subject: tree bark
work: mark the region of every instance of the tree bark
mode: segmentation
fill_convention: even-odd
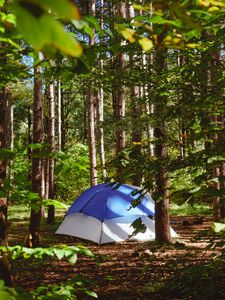
[[[61,151],[62,147],[62,102],[61,87],[61,83],[59,79],[57,82],[57,98],[58,114],[58,151]]]
[[[0,161],[0,190],[4,196],[0,198],[0,246],[4,246],[7,247],[7,232],[8,228],[7,219],[7,205],[8,205],[6,196],[7,196],[6,192],[4,189],[4,182],[6,178],[6,174],[7,158],[3,157]],[[6,87],[2,87],[0,93],[0,151],[6,148],[7,140],[6,134],[7,132],[7,115],[6,117],[7,109],[7,104],[8,92]],[[8,259],[7,254],[1,251],[0,252],[0,278],[4,281],[7,286],[12,286],[12,280],[10,272],[10,267]]]
[[[221,190],[222,188],[224,192],[225,190],[225,180],[224,182],[225,178],[225,164],[224,162],[220,168],[220,174],[222,177]],[[225,219],[225,201],[224,196],[220,204],[220,216],[222,220]]]
[[[97,184],[97,172],[96,168],[97,164],[96,159],[96,148],[95,127],[95,96],[93,84],[90,81],[89,91],[88,89],[87,96],[88,120],[88,129],[89,147],[90,167],[90,182],[91,186],[93,186]],[[94,0],[90,0],[89,3],[89,13],[91,16],[95,16],[95,7],[96,1]],[[89,38],[89,46],[92,47],[95,43],[95,33],[93,36]]]
[[[151,102],[150,104],[150,98],[152,88],[152,84],[150,83],[146,85],[145,85],[142,87],[143,91],[143,95],[145,99],[145,113],[148,117],[148,122],[147,120],[146,125],[147,143],[148,155],[149,157],[153,157],[154,153],[154,146],[152,142],[154,138],[154,129],[152,125],[150,123],[150,116],[153,115],[154,111],[154,106]],[[152,70],[151,68],[151,64],[153,61],[153,56],[152,54],[146,55],[148,54],[143,54],[142,57],[142,67],[145,72],[149,72],[151,77]]]
[[[104,129],[103,125],[104,119],[104,91],[102,81],[100,84],[100,90],[98,94],[97,112],[98,122],[98,127],[99,147],[99,152],[102,176],[103,180],[106,176],[105,161],[105,155],[104,136]],[[100,0],[100,23],[102,30],[103,28],[103,14],[104,0]],[[103,78],[104,64],[103,60],[100,55],[100,57],[99,61],[101,76],[101,78]],[[103,42],[100,38],[100,42],[103,43]]]
[[[125,137],[125,131],[123,122],[125,115],[125,93],[124,78],[125,64],[126,66],[125,59],[125,54],[123,53],[122,44],[121,45],[121,49],[119,53],[112,59],[112,67],[114,70],[114,81],[112,85],[113,105],[116,122],[115,139],[116,137],[116,156],[117,160],[116,171],[116,178],[119,182],[121,179],[121,175],[123,171],[123,166],[121,162],[122,156],[122,151],[125,147],[126,143]],[[126,19],[127,7],[127,1],[121,2],[121,1],[116,2],[113,10],[114,12],[114,17],[118,18],[119,22],[123,23]]]
[[[155,179],[156,183],[155,204],[155,237],[157,241],[164,242],[171,242],[171,238],[169,220],[168,208],[169,204],[168,183],[168,170],[167,163],[168,156],[167,133],[167,123],[166,118],[167,100],[166,96],[162,96],[164,88],[160,86],[163,85],[161,75],[162,77],[162,71],[166,69],[166,60],[165,62],[166,51],[160,47],[160,40],[159,45],[156,50],[155,63],[156,67],[156,71],[159,77],[158,87],[155,87],[158,93],[156,98],[155,109],[156,126],[154,131],[155,139],[155,155],[158,160],[158,172]]]
[[[50,199],[54,199],[55,193],[55,184],[54,180],[55,166],[55,160],[53,156],[55,151],[55,110],[54,89],[54,84],[50,83],[47,88],[48,88],[47,92],[48,102],[48,136],[49,152],[50,156],[48,159],[49,174],[48,179],[49,184],[48,197]],[[50,224],[54,223],[55,219],[55,209],[54,205],[48,205],[48,210],[47,223]]]
[[[2,198],[0,198],[0,246],[5,247],[9,246],[8,245],[7,241],[8,239],[8,226],[7,221],[5,217],[5,212],[7,209],[7,204],[6,199]],[[10,266],[7,253],[4,252],[0,250],[0,279],[4,281],[6,286],[12,287],[12,280]]]
[[[138,58],[138,55],[132,51],[129,56],[130,74],[130,97],[132,120],[132,149],[131,156],[137,163],[140,158],[141,154],[141,144],[142,134],[139,119],[141,112],[140,98],[141,96],[141,88],[140,84],[137,84],[138,80],[138,76],[136,76],[136,70],[137,66],[142,64],[142,59]],[[135,168],[135,175],[131,179],[133,185],[138,186],[140,185],[142,178],[142,174],[139,172],[140,168]],[[131,19],[135,17],[134,7],[127,2],[127,9],[129,18]],[[135,167],[139,165],[135,163]]]
[[[40,225],[42,217],[43,210],[42,209],[42,200],[44,196],[44,170],[43,163],[42,152],[39,148],[32,150],[32,192],[37,194],[37,200],[32,203],[34,205],[31,209],[30,222],[29,227],[29,231],[30,235],[28,244],[32,247],[38,246],[40,242]],[[35,68],[34,83],[34,92],[33,115],[33,144],[43,144],[44,138],[43,113],[42,85],[41,67],[39,66]]]
[[[8,95],[7,88],[3,86],[0,92],[0,150],[4,150],[2,149],[6,148],[6,136],[7,126],[6,121],[7,103],[7,99]],[[4,198],[6,198],[6,193],[4,189],[4,182],[6,178],[7,156],[2,156],[2,158],[0,161],[0,189],[4,195]],[[5,217],[7,220],[7,204],[4,211]]]

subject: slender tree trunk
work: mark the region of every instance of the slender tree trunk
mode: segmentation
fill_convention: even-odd
[[[0,94],[0,102],[1,100],[0,107],[1,112],[0,115],[0,120],[1,118],[0,125],[0,140],[1,138],[0,145],[0,149],[5,148],[11,150],[13,149],[13,112],[12,99],[11,95],[9,91],[6,87],[3,87]],[[4,190],[5,194],[5,197],[7,201],[7,204],[5,208],[5,217],[7,221],[7,213],[10,195],[11,191],[10,187],[6,189],[4,189],[4,180],[8,180],[11,187],[12,173],[12,162],[7,156],[3,156],[2,160],[0,162],[0,189]]]
[[[218,165],[214,166],[212,170],[212,176],[217,178],[219,180],[215,182],[214,183],[214,188],[217,193],[213,198],[213,217],[214,221],[220,221],[221,219],[221,205],[222,200],[220,196],[220,192],[221,186],[219,179],[220,175],[221,166],[218,162]],[[217,64],[215,59],[211,59],[209,67],[210,67],[209,72],[209,79],[210,93],[214,94],[218,93],[217,92],[221,94],[221,99],[223,95],[223,91],[222,91],[217,88],[218,82],[219,81],[222,74],[219,73]],[[218,108],[215,105],[215,110],[210,117],[211,123],[213,127],[213,129],[218,129],[220,126],[219,121],[219,115],[215,114]],[[211,134],[213,142],[211,146],[214,150],[218,143],[219,138],[219,134],[216,132]],[[214,51],[212,56],[220,60],[220,52],[217,46],[214,50]]]
[[[113,84],[113,89],[115,89],[113,92],[113,102],[115,115],[117,123],[116,132],[115,131],[116,137],[116,154],[118,162],[117,165],[117,177],[120,181],[122,170],[123,172],[123,167],[121,161],[121,152],[125,147],[126,142],[125,139],[125,131],[123,122],[125,115],[125,88],[123,80],[124,80],[125,62],[125,54],[123,53],[121,47],[121,52],[119,52],[113,60],[114,69],[115,73],[115,84]],[[123,2],[117,1],[114,10],[118,13],[117,17],[120,18],[119,22],[122,22],[126,20],[127,5],[126,1]]]
[[[146,125],[147,143],[148,155],[149,157],[153,157],[154,153],[154,147],[152,142],[154,138],[154,129],[152,125],[151,127],[150,120],[152,114],[153,116],[154,110],[154,105],[150,103],[150,97],[152,89],[153,88],[151,83],[150,83],[143,86],[143,94],[145,101],[145,113],[148,117],[148,122],[147,120]],[[142,65],[143,71],[148,72],[150,72],[151,77],[152,69],[151,65],[153,61],[153,56],[152,54],[146,55],[148,54],[143,54],[142,57]]]
[[[7,208],[7,203],[5,199],[0,198],[0,246],[3,247],[7,247],[8,245],[7,241],[8,239],[8,226],[7,221],[5,217],[5,212]],[[7,286],[11,287],[12,285],[12,280],[10,268],[10,264],[9,262],[7,253],[4,252],[0,250],[0,279],[4,281]]]
[[[0,161],[0,190],[5,197],[0,198],[0,246],[7,246],[7,232],[8,228],[7,219],[7,203],[6,192],[4,189],[4,182],[6,178],[6,174],[7,158],[3,157]],[[8,92],[6,87],[2,87],[0,93],[0,151],[6,147],[6,136],[7,126],[6,119],[7,104]],[[0,251],[0,279],[4,280],[5,284],[8,286],[12,286],[12,281],[10,273],[10,267],[8,259],[7,254]]]
[[[2,87],[1,91],[0,92],[0,150],[3,150],[5,147],[6,149],[6,135],[7,129],[6,122],[7,102],[8,93],[6,87]],[[7,158],[6,156],[2,156],[1,160],[0,161],[0,189],[4,195],[4,198],[6,202],[6,193],[4,189],[4,182],[6,178]],[[7,219],[7,206],[6,204],[3,211],[4,213],[5,219]]]
[[[58,110],[58,151],[61,151],[62,147],[62,102],[61,87],[61,83],[59,79],[57,82],[57,100],[58,104],[57,102]]]
[[[31,108],[29,105],[27,108],[27,116],[28,122],[27,137],[27,141],[28,145],[31,145],[32,143],[32,119]],[[30,162],[31,160],[31,149],[29,146],[28,151],[28,158]],[[31,177],[30,174],[29,177]]]
[[[125,89],[120,76],[118,75],[122,76],[122,72],[124,71],[125,67],[125,63],[124,54],[120,53],[119,53],[117,57],[117,63],[116,61],[117,66],[116,70],[118,78],[117,79],[117,88],[115,97],[116,105],[116,117],[118,122],[120,123],[118,127],[119,127],[116,131],[116,153],[119,154],[121,150],[125,148],[125,132],[124,127],[121,123],[123,120],[125,116]]]
[[[159,84],[156,90],[158,91],[157,100],[155,104],[155,109],[156,127],[154,131],[156,141],[155,142],[155,155],[159,163],[158,172],[155,179],[156,183],[155,206],[155,226],[156,240],[162,242],[170,242],[171,240],[168,209],[169,204],[168,185],[168,175],[167,162],[168,156],[167,133],[167,125],[166,118],[167,100],[166,96],[162,96],[164,88],[165,87],[161,87],[162,83],[162,71],[166,69],[166,64],[165,60],[166,52],[164,49],[160,49],[160,40],[159,43],[159,48],[156,49],[156,55],[155,59],[156,71],[159,77]]]
[[[180,156],[183,158],[185,156],[186,152],[186,131],[183,118],[182,116],[178,119],[179,129],[178,127],[179,133],[179,144]],[[178,91],[178,101],[180,102],[182,102],[178,104],[184,106],[188,98],[187,91],[183,90],[184,91],[180,94]],[[178,68],[181,68],[186,62],[186,57],[184,57],[179,51],[177,59],[177,64]]]
[[[221,202],[220,197],[221,196],[217,195],[213,197],[213,220],[216,221],[220,221],[221,217]],[[213,178],[217,177],[216,178],[218,179],[220,175],[220,169],[217,165],[216,167],[213,167],[212,174]],[[219,179],[218,181],[214,183],[214,188],[218,193],[220,190],[220,184]]]
[[[39,233],[40,229],[40,225],[42,217],[42,200],[44,196],[44,175],[43,160],[41,151],[38,149],[32,151],[32,192],[37,194],[37,200],[32,204],[36,207],[32,207],[31,210],[29,229],[30,237],[28,244],[33,247],[38,246],[40,241],[40,235]],[[41,68],[36,66],[35,70],[34,83],[34,93],[33,116],[33,144],[43,144],[44,138],[43,113],[42,85]]]
[[[88,132],[87,117],[87,101],[86,92],[84,89],[83,96],[84,109],[83,112],[83,143],[86,143],[88,139],[88,134],[87,130]]]
[[[49,185],[48,199],[54,199],[55,193],[55,184],[54,180],[55,166],[55,160],[53,156],[54,155],[55,147],[55,110],[54,89],[54,84],[52,83],[48,85],[47,95],[48,99],[48,121],[49,119],[48,126],[48,134],[49,152],[50,156],[48,159],[49,175],[48,179]],[[47,223],[50,224],[54,223],[55,219],[55,209],[54,205],[49,205],[48,208],[48,212]]]
[[[219,126],[221,131],[220,132],[218,135],[218,142],[222,143],[224,146],[225,142],[224,132],[225,126],[225,117],[222,115],[221,115],[217,117],[218,119]],[[220,175],[222,178],[222,180],[220,180],[220,188],[223,192],[224,195],[225,189],[225,163],[223,162],[220,167]],[[225,196],[223,196],[222,198],[221,196],[220,207],[220,216],[222,220],[225,219]]]
[[[97,114],[98,120],[98,126],[99,146],[99,151],[100,161],[102,174],[103,180],[106,176],[105,161],[105,156],[104,137],[104,129],[103,125],[104,119],[104,91],[102,81],[100,84],[100,90],[98,94]],[[103,30],[103,14],[104,0],[100,0],[100,21],[101,27]],[[102,58],[100,56],[99,62],[101,73],[101,79],[103,79],[104,63]],[[102,43],[104,41],[100,40],[101,44]]]
[[[7,148],[12,151],[14,147],[14,110],[13,105],[12,98],[10,95],[8,103],[8,116],[9,114],[8,123],[7,135],[6,144]],[[7,176],[10,183],[10,187],[7,193],[7,208],[9,204],[11,196],[12,189],[13,173],[13,163],[11,159],[8,162],[8,172]]]
[[[90,180],[91,186],[93,186],[97,184],[97,174],[96,165],[97,167],[96,158],[96,148],[95,127],[95,96],[93,84],[90,83],[89,89],[87,95],[88,118],[88,128],[89,146],[90,166]],[[91,16],[95,16],[95,7],[96,1],[94,0],[89,0],[89,13]],[[95,33],[94,36],[89,38],[89,46],[92,47],[95,43]]]
[[[132,114],[132,151],[131,155],[137,162],[141,155],[141,142],[142,134],[139,119],[139,117],[141,113],[141,105],[138,103],[140,102],[141,90],[140,84],[137,84],[138,80],[138,76],[136,76],[135,68],[136,70],[137,66],[138,63],[139,66],[142,62],[135,53],[131,52],[129,56],[130,74],[130,95]],[[138,186],[140,185],[142,178],[142,174],[139,172],[140,168],[137,168],[135,176],[132,176],[132,181],[133,185]],[[134,18],[135,14],[133,6],[129,3],[127,3],[127,12],[130,19]]]
[[[222,177],[221,190],[222,188],[224,192],[225,190],[225,164],[224,162],[220,168],[220,174]],[[225,219],[225,197],[223,197],[221,202],[220,205],[220,216],[222,220]]]

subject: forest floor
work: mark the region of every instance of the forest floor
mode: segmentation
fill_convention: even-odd
[[[144,243],[132,242],[126,242],[119,244],[111,244],[99,246],[89,242],[85,242],[71,237],[56,235],[54,233],[60,221],[53,226],[44,225],[42,231],[42,246],[45,247],[60,244],[74,245],[77,243],[81,243],[89,248],[98,258],[98,264],[94,259],[84,256],[79,256],[76,265],[71,265],[66,260],[46,259],[40,260],[28,259],[30,260],[18,259],[12,262],[12,271],[14,278],[14,285],[22,287],[29,290],[33,290],[40,286],[57,285],[65,283],[69,279],[74,278],[79,274],[84,276],[89,279],[90,289],[97,293],[99,299],[139,300],[146,299],[185,299],[181,292],[181,289],[186,290],[187,295],[187,299],[224,299],[221,293],[215,295],[215,291],[206,292],[205,289],[209,289],[210,284],[216,280],[214,272],[217,268],[212,268],[206,275],[206,279],[200,283],[199,279],[205,271],[206,273],[210,262],[215,261],[215,259],[220,253],[220,249],[214,248],[206,247],[210,242],[211,222],[210,218],[204,218],[202,224],[194,224],[199,222],[195,217],[171,217],[172,225],[180,237],[179,241],[171,245],[160,245],[153,242]],[[9,238],[9,244],[13,245],[17,244],[24,245],[24,236],[27,229],[27,220],[16,219],[12,219],[11,224]],[[94,299],[89,296],[78,292],[78,299]],[[188,289],[195,289],[191,297],[188,297]],[[204,297],[205,293],[211,293]]]

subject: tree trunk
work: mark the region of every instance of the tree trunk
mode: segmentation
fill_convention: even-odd
[[[115,115],[117,123],[116,130],[115,135],[116,133],[116,155],[118,163],[117,164],[117,180],[120,180],[122,171],[123,171],[123,167],[121,161],[121,152],[125,147],[126,142],[125,139],[125,131],[124,127],[123,122],[125,115],[125,88],[123,80],[124,80],[125,62],[125,54],[121,51],[123,51],[121,46],[121,50],[116,56],[113,60],[113,64],[115,75],[115,84],[113,84],[113,102]],[[120,18],[120,22],[124,22],[126,19],[127,6],[125,0],[124,2],[118,1],[115,6],[114,10],[119,14],[116,16]]]
[[[221,187],[223,190],[224,192],[225,190],[225,163],[223,163],[220,169],[220,175],[221,175],[223,179],[222,180]],[[225,199],[224,196],[220,204],[220,216],[222,220],[225,219]]]
[[[58,104],[57,102],[58,108],[58,151],[61,151],[62,147],[62,102],[61,87],[61,83],[59,79],[57,82],[57,100]]]
[[[6,174],[7,158],[3,157],[0,161],[0,191],[4,195],[0,199],[0,246],[7,246],[7,232],[8,228],[7,219],[7,204],[6,192],[4,189],[4,182],[6,178]],[[2,87],[0,94],[0,151],[6,148],[6,140],[7,124],[6,120],[7,120],[6,116],[8,92],[6,87]],[[8,259],[7,254],[1,251],[0,252],[0,278],[4,281],[7,286],[12,286],[12,281],[10,273],[10,267]]]
[[[0,151],[3,151],[4,148],[6,148],[6,141],[7,125],[6,121],[7,103],[7,99],[8,95],[7,88],[3,86],[0,92]],[[4,188],[4,182],[6,178],[6,177],[7,157],[2,155],[2,157],[0,161],[0,190],[4,196],[3,197],[6,201],[6,192]],[[5,205],[4,212],[5,219],[7,220],[7,205]]]
[[[152,88],[153,88],[151,83],[147,84],[142,87],[143,91],[143,95],[145,100],[145,113],[148,117],[148,122],[147,120],[146,125],[147,143],[148,155],[149,157],[153,157],[154,153],[154,146],[152,142],[154,138],[154,129],[152,125],[151,127],[150,120],[150,116],[153,115],[154,111],[154,105],[150,103],[150,98]],[[142,67],[145,72],[150,71],[150,77],[152,72],[151,68],[151,64],[153,61],[153,56],[152,54],[146,55],[148,54],[143,54],[142,57]]]
[[[90,167],[90,182],[91,186],[93,186],[97,184],[97,173],[96,166],[97,166],[96,159],[96,148],[95,127],[95,98],[94,87],[92,83],[90,81],[89,91],[88,89],[87,97],[88,117],[88,127],[89,147]],[[95,0],[89,0],[89,13],[91,16],[95,16],[95,4],[96,4]],[[89,46],[92,47],[95,43],[95,35],[94,33],[93,37],[90,37],[89,42]]]
[[[7,221],[5,217],[6,214],[5,213],[7,209],[7,204],[6,199],[2,198],[0,198],[0,246],[5,247],[9,246],[8,245],[7,241],[8,239],[8,226]],[[12,287],[12,279],[10,270],[10,266],[7,253],[0,250],[0,280],[3,280],[7,286]]]
[[[40,235],[39,233],[43,210],[42,209],[42,200],[44,196],[44,172],[43,163],[42,152],[39,148],[32,150],[32,192],[37,194],[37,200],[33,201],[31,211],[29,229],[30,236],[28,242],[29,246],[34,247],[38,246],[40,241]],[[34,92],[33,115],[33,144],[43,144],[44,138],[43,113],[42,87],[42,83],[41,70],[40,66],[35,68],[34,85]]]
[[[0,111],[1,109],[0,117],[1,121],[0,122],[0,149],[7,148],[5,149],[13,150],[13,108],[11,95],[9,91],[6,87],[3,87],[0,93]],[[0,190],[4,192],[7,203],[6,208],[5,217],[7,221],[7,213],[9,200],[11,192],[11,187],[10,189],[12,178],[12,162],[6,154],[0,161]],[[9,182],[9,186],[6,191],[4,188],[4,181],[7,179]]]
[[[86,92],[84,89],[83,94],[83,104],[84,102],[83,106],[84,104],[83,117],[83,142],[84,144],[87,143],[88,137],[88,132],[87,117],[87,101]]]
[[[218,48],[219,47],[215,47],[214,51],[213,51],[211,60],[209,66],[209,83],[210,93],[214,95],[214,94],[219,93],[223,98],[223,91],[219,88],[218,87],[218,83],[222,75],[219,71],[218,68],[217,64],[217,60],[220,60],[220,52]],[[212,171],[212,178],[216,177],[219,181],[214,182],[214,188],[216,192],[216,194],[213,198],[213,217],[214,221],[220,221],[221,219],[221,214],[222,200],[220,196],[220,193],[221,185],[219,180],[221,167],[220,163],[219,163],[215,166],[213,166]],[[213,133],[210,133],[211,138],[213,142],[211,148],[213,149],[217,148],[217,145],[219,140],[219,136],[218,132],[215,132],[215,128],[217,131],[221,124],[219,124],[219,120],[220,121],[219,117],[217,113],[218,109],[217,105],[215,103],[214,111],[210,117]]]
[[[225,141],[224,132],[225,121],[225,117],[223,115],[219,115],[221,116],[218,116],[219,128],[220,126],[221,131],[218,135],[218,141],[223,143],[222,144],[224,145]],[[220,182],[220,189],[223,190],[223,195],[225,191],[225,163],[222,163],[220,167],[220,175],[222,178],[222,180]],[[220,216],[222,220],[225,219],[225,197],[222,197],[220,204]]]
[[[55,193],[55,184],[54,180],[55,166],[55,160],[53,156],[54,155],[55,147],[55,110],[54,89],[54,84],[52,83],[48,85],[47,95],[48,99],[48,136],[49,152],[50,156],[48,159],[49,174],[48,178],[49,186],[48,198],[50,199],[54,199]],[[55,209],[54,205],[48,205],[48,210],[47,223],[50,224],[54,223],[55,219]]]
[[[103,125],[104,119],[104,91],[102,81],[100,84],[100,90],[98,94],[97,112],[98,122],[98,127],[99,147],[99,152],[101,168],[102,174],[102,176],[103,180],[106,176],[105,161],[105,156],[104,137],[104,129]],[[103,14],[104,0],[100,0],[100,19],[101,27],[103,30]],[[102,58],[100,56],[99,62],[101,74],[101,80],[103,77],[104,63]],[[103,42],[100,38],[100,42],[103,43]]]
[[[141,94],[141,85],[137,84],[138,80],[138,76],[136,74],[135,70],[138,66],[142,64],[142,60],[138,59],[138,55],[132,52],[129,56],[130,74],[130,84],[131,82],[130,91],[130,96],[132,113],[132,150],[131,155],[135,162],[139,160],[141,155],[141,142],[142,134],[140,126],[139,117],[141,113],[141,106],[139,102]],[[132,184],[136,186],[140,185],[142,178],[142,174],[139,172],[140,168],[135,168],[135,174],[132,178]],[[127,9],[130,19],[134,18],[135,14],[133,6],[127,3],[128,8]],[[135,167],[139,165],[135,163]]]
[[[179,129],[178,127],[179,133],[179,144],[178,144],[180,152],[180,155],[182,158],[185,157],[186,153],[186,129],[184,123],[185,123],[182,116],[178,119]],[[178,91],[178,100],[180,107],[181,105],[184,106],[188,101],[188,92],[190,92],[184,89],[183,88],[181,95]],[[177,59],[177,64],[178,68],[181,68],[186,62],[186,58],[187,57],[183,56],[179,51]]]
[[[155,59],[156,71],[159,77],[158,87],[155,87],[158,93],[156,98],[155,109],[156,127],[154,131],[155,139],[155,155],[158,160],[158,172],[155,179],[156,183],[155,204],[155,228],[156,240],[162,242],[171,242],[168,208],[169,204],[168,185],[168,177],[167,162],[168,156],[167,133],[166,111],[167,107],[167,100],[166,96],[162,96],[164,89],[162,80],[161,75],[162,75],[162,71],[166,69],[166,65],[165,58],[166,52],[164,49],[160,49],[160,40],[159,43],[159,48],[156,49],[156,55]]]

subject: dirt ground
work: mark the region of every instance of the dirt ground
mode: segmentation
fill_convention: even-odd
[[[191,217],[175,217],[171,219],[172,226],[180,236],[179,242],[172,245],[157,245],[153,242],[146,243],[128,242],[118,244],[98,245],[73,238],[54,234],[55,226],[51,227],[45,226],[42,235],[44,237],[42,241],[43,246],[50,246],[65,243],[69,245],[73,245],[77,243],[81,243],[88,247],[98,258],[98,263],[90,257],[79,256],[76,265],[71,265],[65,260],[48,259],[43,261],[38,260],[32,261],[19,259],[12,262],[12,271],[14,278],[14,285],[18,286],[31,290],[35,289],[41,285],[48,285],[65,283],[68,279],[75,278],[79,273],[94,281],[92,289],[98,294],[98,298],[103,300],[108,299],[130,300],[147,299],[165,299],[155,292],[157,285],[169,278],[177,274],[181,268],[209,260],[218,254],[216,250],[204,249],[209,241],[209,237],[205,233],[210,227],[211,223],[210,219],[204,219],[201,224],[195,224],[195,219]],[[16,243],[20,244],[24,244],[23,237],[26,230],[26,225],[18,220],[12,220],[9,243],[12,245]],[[78,295],[78,299],[94,299],[83,294]]]

